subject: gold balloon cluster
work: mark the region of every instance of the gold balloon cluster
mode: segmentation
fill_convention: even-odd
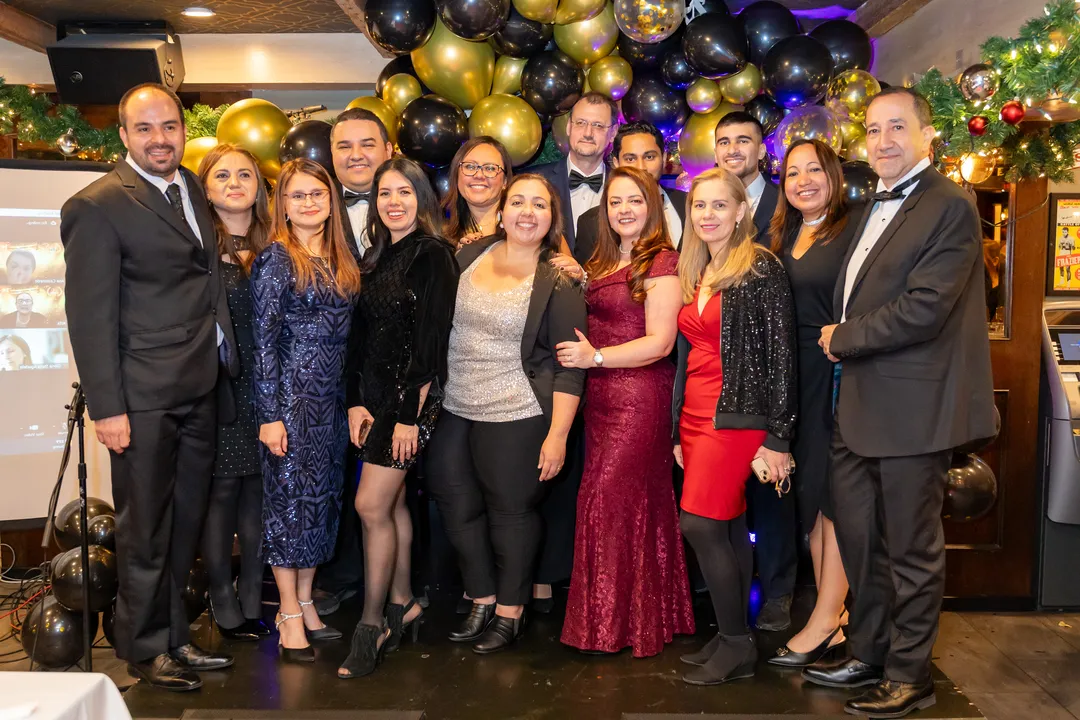
[[[849,118],[853,121],[862,123],[865,119],[866,109],[873,97],[881,92],[880,83],[869,73],[862,70],[848,70],[837,75],[829,83],[826,95],[826,106],[839,116]]]
[[[398,119],[397,115],[387,102],[377,96],[363,96],[355,99],[348,104],[347,109],[359,108],[370,111],[381,120],[387,131],[391,144],[397,144]]]
[[[387,79],[381,96],[384,101],[396,115],[400,115],[409,103],[422,96],[422,89],[419,81],[413,76],[407,73],[398,73]]]
[[[217,142],[236,144],[252,153],[258,159],[260,170],[266,178],[275,179],[280,172],[280,163],[278,157],[281,140],[292,125],[287,115],[274,104],[262,99],[248,98],[231,105],[222,115],[218,122],[217,133]],[[207,143],[200,143],[198,147],[204,147]]]
[[[513,95],[521,92],[521,76],[528,58],[520,58],[509,56],[500,56],[496,61],[494,78],[492,86],[492,94],[508,94]]]
[[[494,48],[485,41],[470,41],[455,35],[437,18],[433,33],[425,44],[411,53],[413,65],[419,79],[435,93],[449,100],[464,109],[470,109],[491,92],[495,69]]]
[[[698,78],[686,90],[687,105],[696,113],[710,113],[724,101],[736,105],[744,105],[761,93],[762,79],[760,71],[753,64],[748,64],[742,71],[715,81],[705,78]]]
[[[532,158],[539,148],[543,138],[542,127],[538,116],[531,106],[521,98],[506,94],[492,94],[482,100],[473,108],[468,123],[470,137],[487,136],[495,138],[506,148],[514,166],[522,165]]]
[[[609,2],[602,5],[600,12],[588,19],[561,25],[557,24],[553,31],[554,40],[560,50],[583,67],[587,68],[610,54],[617,44],[619,29],[615,21],[613,5]]]
[[[574,23],[593,18],[600,13],[607,0],[512,0],[513,7],[527,19],[546,24],[557,24],[562,25]]]
[[[740,108],[730,103],[720,101],[714,109],[706,113],[693,113],[683,128],[678,144],[682,167],[693,177],[715,165],[714,138],[716,125],[723,117]]]
[[[181,163],[186,168],[194,173],[198,173],[198,168],[204,157],[220,143],[216,137],[202,137],[193,139],[187,141]]]

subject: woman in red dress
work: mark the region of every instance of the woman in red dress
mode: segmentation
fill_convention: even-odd
[[[719,632],[701,651],[681,658],[688,664],[700,666],[683,677],[688,684],[712,685],[753,675],[758,653],[746,622],[753,562],[745,515],[745,487],[755,457],[766,461],[769,481],[782,482],[790,472],[789,444],[795,419],[795,324],[788,280],[780,260],[753,240],[754,227],[743,183],[726,169],[714,168],[696,177],[689,194],[689,224],[683,238],[678,273],[685,305],[679,313],[678,361],[673,412],[676,435],[675,457],[685,472],[680,525],[697,558],[713,602]]]
[[[601,200],[608,221],[600,224],[595,252],[585,267],[590,279],[586,292],[590,337],[557,345],[558,358],[565,367],[588,368],[585,408],[586,459],[578,500],[574,563],[561,641],[588,653],[614,653],[631,646],[635,658],[658,654],[675,634],[692,634],[695,627],[672,482],[671,407],[674,369],[668,358],[675,341],[677,316],[683,303],[676,271],[678,260],[667,233],[662,202],[655,180],[635,168],[618,168],[611,172]]]

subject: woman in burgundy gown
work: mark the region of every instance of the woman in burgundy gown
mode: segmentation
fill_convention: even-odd
[[[586,460],[578,501],[574,564],[561,642],[590,653],[614,653],[631,646],[635,658],[658,654],[675,634],[693,634],[695,627],[672,481],[671,414],[674,367],[668,359],[674,344],[682,301],[677,275],[678,254],[672,249],[663,216],[662,201],[654,179],[635,169],[619,168],[611,172],[600,203],[608,222],[601,223],[595,252],[585,268],[591,278],[586,292],[590,337],[557,345],[559,360],[564,366],[588,368],[585,408]]]

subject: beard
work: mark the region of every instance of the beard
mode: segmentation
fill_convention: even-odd
[[[162,177],[170,177],[180,166],[182,154],[175,145],[164,143],[147,146],[138,152],[132,151],[131,155],[140,168],[150,174]],[[171,154],[166,160],[159,160],[152,158],[150,152],[164,149],[171,150]]]

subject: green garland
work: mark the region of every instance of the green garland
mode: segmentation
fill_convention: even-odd
[[[991,37],[981,45],[981,61],[997,70],[1000,85],[993,97],[984,103],[968,102],[962,95],[957,84],[933,67],[915,86],[931,103],[944,156],[956,157],[968,152],[990,153],[1000,148],[1004,163],[1010,167],[1007,177],[1010,181],[1042,176],[1058,181],[1072,180],[1073,149],[1080,141],[1080,121],[1058,124],[1048,129],[1025,134],[1000,119],[1001,108],[1007,102],[1017,100],[1027,107],[1040,107],[1046,100],[1056,100],[1065,105],[1076,105],[1080,100],[1080,16],[1076,0],[1053,0],[1044,10],[1043,16],[1034,18],[1025,23],[1015,38]],[[966,123],[975,115],[985,116],[989,121],[984,136],[971,136]]]
[[[95,128],[86,121],[74,105],[54,105],[44,93],[39,93],[25,86],[8,84],[0,76],[0,134],[16,133],[20,142],[43,142],[53,145],[60,136],[72,129],[81,150],[98,152],[104,160],[117,159],[125,152],[117,126],[101,129]]]
[[[230,107],[224,104],[214,108],[201,104],[196,104],[189,110],[184,111],[186,131],[186,138],[190,140],[202,137],[215,137],[217,133],[217,126],[221,116]]]

